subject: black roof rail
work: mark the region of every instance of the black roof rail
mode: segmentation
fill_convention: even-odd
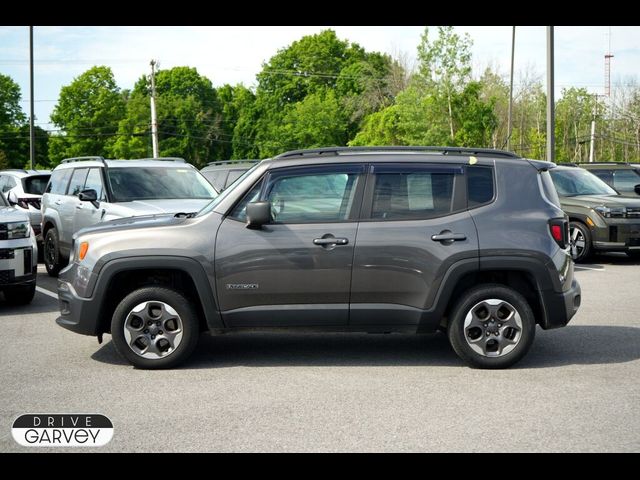
[[[156,158],[146,158],[130,159],[133,160],[139,160],[137,161],[144,160],[165,161],[171,161],[175,162],[186,163],[185,159],[184,159],[180,157],[160,157]]]
[[[383,152],[429,152],[440,153],[444,155],[463,155],[488,156],[510,158],[523,158],[512,152],[502,150],[482,148],[452,147],[422,146],[368,146],[364,147],[328,147],[313,149],[306,149],[289,151],[273,157],[279,159],[310,155],[334,155],[354,153]]]
[[[575,167],[579,167],[580,166],[578,163],[574,162],[556,162],[556,165],[559,166]]]
[[[577,162],[577,164],[582,165],[629,165],[629,162],[607,162],[601,161],[603,162],[597,161],[599,162]]]
[[[255,159],[238,159],[236,160],[223,160],[211,162],[207,163],[207,166],[228,165],[230,164],[251,163],[257,163],[261,160]]]
[[[78,161],[100,161],[106,164],[105,161],[104,157],[100,156],[82,156],[78,157],[74,157],[63,159],[61,162],[61,164],[77,162]]]

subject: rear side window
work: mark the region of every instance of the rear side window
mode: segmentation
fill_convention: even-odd
[[[384,168],[376,167],[375,182],[371,217],[375,219],[390,220],[415,219],[425,219],[437,217],[451,213],[453,209],[453,188],[455,173],[452,169],[435,169],[428,167],[409,166],[405,168],[399,167]]]
[[[559,208],[561,208],[560,202],[557,191],[554,184],[550,174],[547,170],[539,172],[541,182],[540,184],[543,194],[546,198],[549,201]]]
[[[591,173],[595,175],[599,178],[604,181],[611,186],[613,186],[613,173],[611,170],[607,170],[595,169],[593,170],[587,170]]]
[[[467,166],[467,173],[468,207],[471,208],[486,204],[492,201],[494,197],[494,189],[493,168],[484,166]]]
[[[631,169],[627,170],[620,169],[614,171],[613,176],[613,187],[621,191],[629,192],[633,192],[636,185],[640,184],[640,175],[636,171]]]
[[[52,172],[50,180],[47,186],[46,193],[50,193],[54,194],[65,195],[67,187],[72,171],[71,169],[63,169]]]
[[[42,195],[44,192],[50,177],[50,175],[41,175],[35,176],[25,177],[22,181],[25,192],[29,194]]]

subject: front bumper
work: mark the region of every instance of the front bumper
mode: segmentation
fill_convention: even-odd
[[[559,293],[554,291],[542,291],[542,298],[545,314],[545,318],[539,323],[543,329],[552,329],[566,326],[579,309],[581,302],[581,289],[577,280],[573,279],[570,287],[567,291]]]
[[[593,241],[594,250],[602,251],[619,251],[623,252],[630,251],[640,251],[640,219],[606,219],[606,226],[592,229]]]
[[[61,315],[56,319],[56,323],[61,326],[76,333],[93,336],[98,335],[99,313],[97,306],[100,302],[95,302],[93,298],[82,298],[76,292],[72,284],[59,278],[57,293],[58,291],[59,307]]]

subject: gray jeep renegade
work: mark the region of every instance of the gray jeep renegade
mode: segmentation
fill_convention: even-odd
[[[511,153],[494,150],[438,147],[338,147],[290,152],[258,163],[201,211],[114,220],[79,231],[74,237],[70,265],[61,271],[58,284],[61,314],[56,322],[71,331],[99,337],[110,332],[116,348],[132,365],[142,368],[170,368],[186,360],[195,349],[201,332],[223,333],[263,329],[277,329],[356,332],[446,332],[453,349],[470,367],[505,368],[520,360],[532,345],[537,325],[546,330],[566,325],[580,306],[580,292],[567,246],[568,224],[548,172],[555,164],[520,158]]]

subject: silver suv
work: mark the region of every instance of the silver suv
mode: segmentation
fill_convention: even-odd
[[[27,215],[23,212],[10,206],[2,193],[0,193],[0,292],[3,292],[7,303],[16,305],[30,303],[35,293],[37,264],[37,244]]]
[[[49,275],[54,276],[67,264],[72,244],[73,234],[83,228],[104,221],[128,217],[181,212],[188,213],[197,212],[217,196],[216,191],[195,167],[178,158],[126,160],[106,160],[101,157],[79,157],[64,160],[52,173],[42,200],[44,246],[44,262]]]
[[[41,210],[41,199],[50,177],[50,171],[44,171],[16,169],[0,171],[0,191],[5,194],[6,198],[10,204],[28,215],[30,220],[31,225],[39,245],[42,241],[41,228],[42,219]]]

